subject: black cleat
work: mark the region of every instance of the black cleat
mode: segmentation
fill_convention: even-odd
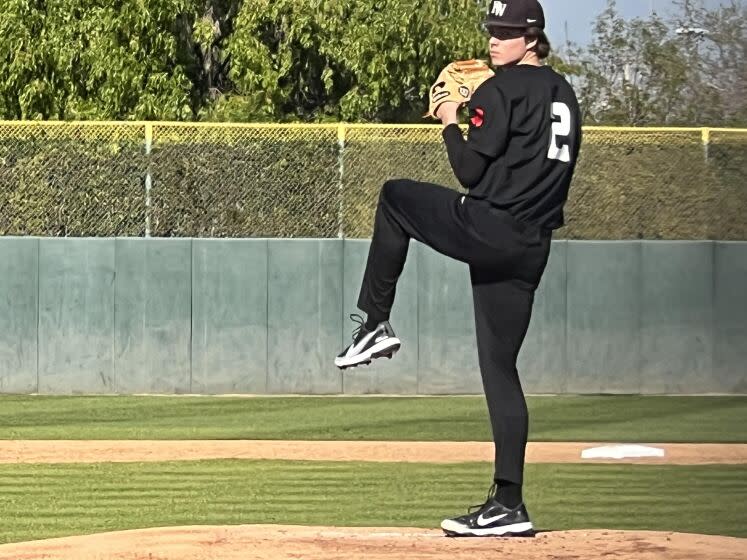
[[[441,523],[441,527],[447,536],[456,537],[520,536],[534,536],[534,530],[524,503],[512,509],[506,507],[495,499],[495,485],[493,485],[484,504],[477,506],[479,509],[473,513],[445,520]]]
[[[365,328],[364,321],[360,315],[352,314],[351,319],[360,324],[353,334],[353,343],[335,358],[335,364],[338,368],[343,369],[369,364],[374,359],[385,357],[390,358],[397,352],[401,345],[401,341],[396,336],[389,322],[385,321],[378,324],[375,330],[369,331]]]

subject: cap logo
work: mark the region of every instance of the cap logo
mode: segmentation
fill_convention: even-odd
[[[491,15],[502,17],[506,9],[507,5],[503,2],[496,0],[494,0],[490,12]]]
[[[538,20],[536,19],[527,18],[527,22],[530,23],[534,23]]]

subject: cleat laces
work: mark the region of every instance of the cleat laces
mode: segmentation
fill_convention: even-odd
[[[481,504],[473,505],[468,508],[468,514],[474,510],[478,510],[484,507],[491,499],[495,497],[497,490],[497,484],[493,483],[490,488],[487,496],[485,501]]]
[[[365,327],[365,322],[362,316],[358,314],[350,314],[350,319],[358,325],[353,331],[352,335],[353,343],[357,340],[362,331],[366,330]]]

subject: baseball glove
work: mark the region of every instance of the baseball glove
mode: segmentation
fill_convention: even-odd
[[[424,117],[438,118],[435,113],[443,102],[451,101],[463,104],[469,101],[477,87],[495,74],[484,61],[473,59],[461,61],[455,61],[446,66],[441,72],[429,92],[429,108]]]

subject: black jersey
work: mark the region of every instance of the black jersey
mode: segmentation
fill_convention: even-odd
[[[467,141],[471,148],[489,157],[490,162],[480,182],[470,190],[470,196],[486,200],[522,221],[547,229],[556,229],[564,225],[563,205],[566,201],[581,142],[580,113],[575,93],[567,81],[548,66],[517,65],[499,72],[476,90],[469,104],[470,123]]]

